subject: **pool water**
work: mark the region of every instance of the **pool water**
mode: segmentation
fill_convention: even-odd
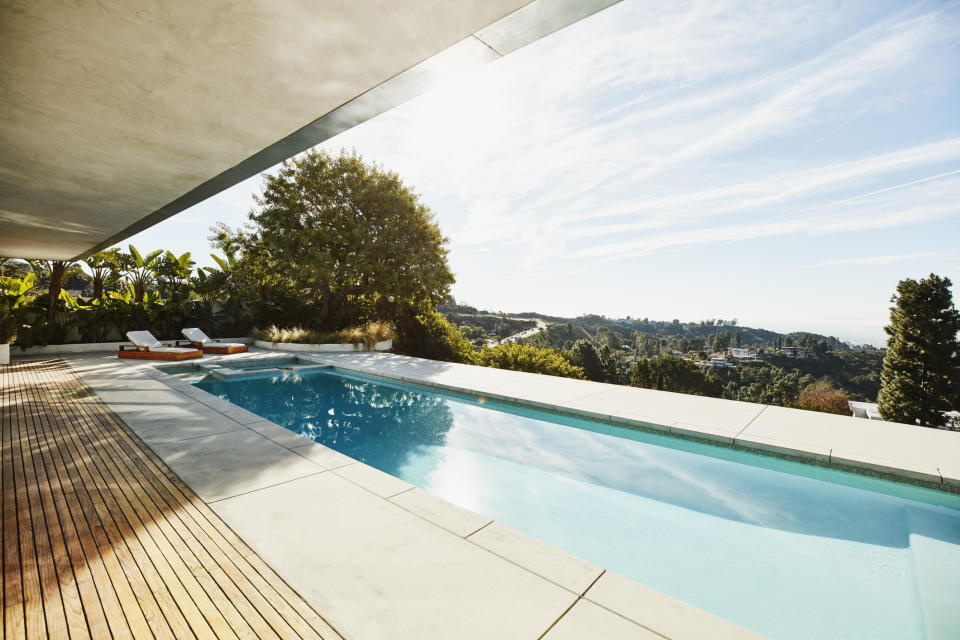
[[[308,374],[224,381],[205,376],[194,384],[300,434],[447,499],[693,605],[775,639],[866,638],[901,640],[916,638],[960,638],[960,496],[599,423],[513,407],[325,369]]]

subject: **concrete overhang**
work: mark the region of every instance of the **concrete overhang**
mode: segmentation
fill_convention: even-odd
[[[15,0],[0,4],[0,218],[0,256],[72,259],[110,246],[281,161],[424,92],[445,76],[495,59],[612,4],[619,0],[325,0],[284,2],[213,0],[168,0],[158,3],[118,0],[87,2]]]

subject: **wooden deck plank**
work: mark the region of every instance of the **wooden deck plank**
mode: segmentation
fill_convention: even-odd
[[[125,429],[117,429],[118,418],[100,402],[94,402],[91,407],[100,417],[104,426],[120,436],[114,441],[118,459],[127,460],[160,480],[157,486],[164,489],[166,501],[179,516],[181,520],[206,545],[207,541],[213,542],[205,548],[242,590],[256,608],[282,637],[290,637],[291,627],[295,637],[337,637],[337,633],[286,584],[269,577],[273,572],[194,494],[138,439]],[[205,534],[211,537],[204,540]]]
[[[65,479],[61,478],[62,462],[54,461],[51,452],[56,447],[44,447],[40,453],[48,472],[46,479],[47,486],[51,488],[72,569],[88,630],[93,637],[108,637],[110,633],[106,612],[101,601],[101,593],[112,587],[95,547],[91,548],[90,537],[81,533],[87,530],[88,524],[75,498],[75,494],[69,474],[64,474]],[[18,386],[24,390],[18,402],[25,405],[31,402],[27,392],[29,384],[18,379]]]
[[[14,480],[14,462],[13,425],[17,420],[15,415],[17,399],[12,388],[8,390],[4,390],[9,392],[10,404],[4,406],[3,435],[3,510],[4,618],[4,638],[14,639],[25,638],[25,616],[21,583],[21,571],[19,559],[19,535],[17,521],[16,487]],[[6,379],[11,381],[12,375]]]
[[[184,544],[175,531],[168,526],[162,508],[145,498],[142,485],[122,470],[116,470],[115,457],[103,454],[102,448],[108,445],[112,438],[89,432],[89,415],[73,415],[70,437],[75,447],[87,447],[92,453],[87,461],[88,469],[97,485],[111,494],[112,500],[135,530],[130,533],[142,540],[149,536],[151,549],[156,560],[167,562],[184,590],[176,589],[182,604],[188,608],[195,629],[201,636],[209,633],[196,616],[203,616],[216,638],[257,638],[241,616],[223,616],[223,611],[235,611],[233,605],[223,597],[223,591],[210,577],[203,566]]]
[[[53,462],[66,493],[65,498],[71,510],[87,563],[92,569],[93,578],[109,631],[115,637],[143,637],[143,627],[139,608],[131,608],[131,591],[119,563],[118,550],[113,546],[110,537],[113,532],[113,521],[108,515],[97,509],[94,499],[96,488],[81,477],[77,477],[77,466],[71,455],[83,457],[83,450],[75,451],[72,447],[62,446],[54,440],[51,450],[54,455]],[[38,384],[28,370],[23,386],[31,395],[26,404],[39,413],[46,436],[52,434],[58,419],[52,408],[52,399],[46,384]]]
[[[287,637],[293,634],[307,638],[316,638],[320,637],[300,615],[288,607],[277,591],[247,564],[246,572],[242,563],[238,564],[228,555],[243,559],[230,547],[226,553],[223,548],[225,541],[217,541],[220,537],[203,516],[198,507],[209,510],[195,495],[192,500],[161,474],[159,485],[148,488],[155,500],[164,502],[176,516],[179,523],[186,527],[200,546],[195,548],[196,552],[216,564],[219,576],[230,579],[225,585],[236,603],[246,600],[254,608],[246,613],[254,621],[263,620],[269,627],[259,626],[258,637],[276,636]],[[128,439],[121,436],[121,440],[116,441],[118,457],[130,463],[130,472],[136,475],[148,474],[153,470],[141,451]],[[253,614],[254,609],[260,617]],[[315,613],[312,618],[317,621]]]
[[[227,527],[61,360],[49,360],[0,366],[0,499],[3,584],[0,590],[4,638],[111,638],[339,638],[335,631]]]
[[[68,473],[73,481],[79,480],[78,499],[86,508],[87,518],[103,531],[98,541],[98,548],[119,600],[131,634],[135,637],[173,637],[158,607],[151,586],[163,587],[162,581],[154,581],[153,585],[148,583],[142,568],[136,561],[138,547],[136,538],[126,535],[130,530],[116,506],[105,502],[102,493],[104,482],[89,472],[89,451],[72,436],[72,430],[66,423],[54,394],[47,394],[45,400],[48,410],[47,442],[58,455],[58,468]]]
[[[20,419],[11,424],[11,455],[13,471],[14,497],[18,516],[17,523],[17,532],[21,577],[20,592],[23,610],[23,632],[26,638],[42,637],[41,629],[46,630],[44,618],[42,592],[40,586],[36,552],[34,548],[33,523],[27,494],[28,492],[23,465],[21,441],[23,437],[22,428],[27,416],[22,405],[18,405]],[[14,634],[19,634],[20,630],[15,627]]]
[[[256,611],[248,607],[245,595],[236,585],[231,577],[208,551],[202,540],[196,537],[181,517],[182,505],[165,500],[152,484],[144,482],[137,496],[145,506],[156,512],[162,512],[165,518],[157,520],[173,546],[182,557],[190,559],[191,569],[198,577],[211,597],[219,595],[215,602],[225,617],[230,621],[231,628],[241,636],[255,640],[259,638],[274,638],[288,636],[289,628],[282,630],[284,634],[280,635]],[[126,458],[124,451],[118,449],[116,456],[110,456],[106,462],[110,464],[116,461],[117,472],[139,480],[145,477],[138,467]],[[185,527],[190,535],[178,536],[175,532]]]
[[[48,509],[45,509],[41,495],[41,489],[35,461],[35,450],[32,437],[36,418],[35,412],[31,411],[29,418],[22,423],[23,430],[20,440],[20,455],[23,460],[24,474],[30,513],[34,529],[34,547],[37,559],[38,577],[40,581],[42,614],[45,620],[46,632],[53,637],[69,637],[67,621],[55,559],[52,551],[49,531],[53,524],[47,521]]]
[[[48,552],[52,557],[64,612],[64,620],[67,633],[57,632],[74,640],[90,638],[78,579],[71,558],[78,556],[78,551],[70,549],[76,544],[70,533],[64,530],[58,510],[57,497],[51,487],[59,485],[59,480],[55,484],[50,481],[49,464],[44,458],[45,442],[42,438],[42,425],[32,420],[30,424],[29,448],[31,452],[36,485],[43,511],[49,544]],[[86,578],[85,588],[93,587]],[[91,594],[99,606],[95,591]]]

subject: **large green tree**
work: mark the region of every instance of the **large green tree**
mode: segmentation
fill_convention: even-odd
[[[878,397],[879,411],[885,420],[939,427],[943,422],[941,411],[951,410],[957,399],[957,386],[960,379],[960,344],[957,339],[960,328],[960,315],[953,304],[949,279],[932,274],[928,278],[920,280],[907,279],[900,281],[891,302],[891,323],[885,329],[889,336],[881,377],[882,387]]]
[[[447,243],[431,212],[397,175],[346,151],[337,156],[318,151],[312,151],[285,162],[277,173],[266,177],[265,187],[249,217],[251,225],[235,231],[221,226],[213,239],[222,251],[238,256],[238,268],[244,271],[244,279],[256,283],[255,298],[284,316],[282,321],[318,329],[336,329],[375,313],[389,314],[389,305],[401,305],[425,312],[448,297],[454,278],[447,262]]]

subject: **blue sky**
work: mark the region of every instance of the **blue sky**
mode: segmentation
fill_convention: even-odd
[[[951,277],[960,298],[960,4],[876,2],[644,2],[627,0],[331,139],[320,147],[336,152],[346,147],[399,173],[433,211],[449,239],[457,300],[490,309],[571,316],[587,313],[684,321],[718,317],[781,331],[810,330],[882,345],[890,297],[898,280],[934,272]],[[262,180],[256,176],[132,238],[136,247],[191,251],[200,264],[209,264],[208,228],[219,220],[234,226],[243,223]]]

